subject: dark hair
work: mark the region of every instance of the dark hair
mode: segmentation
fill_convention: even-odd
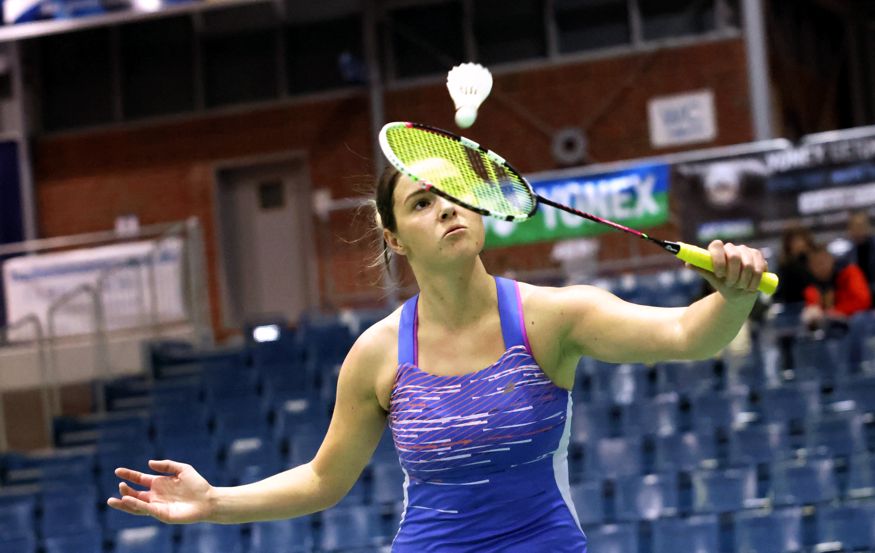
[[[396,233],[397,228],[394,213],[394,192],[401,173],[394,167],[389,165],[382,173],[378,179],[374,191],[374,198],[375,220],[378,231],[382,232],[384,228]],[[390,251],[384,239],[381,238],[382,247],[381,254],[386,269],[389,270],[390,266],[389,259]]]
[[[782,237],[782,259],[786,261],[790,259],[791,255],[791,245],[796,238],[802,238],[805,242],[809,250],[813,250],[816,246],[814,237],[811,231],[807,228],[799,226],[795,226],[785,230]]]

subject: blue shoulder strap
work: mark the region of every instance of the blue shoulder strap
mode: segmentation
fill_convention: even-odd
[[[516,346],[527,346],[519,302],[517,283],[512,280],[501,277],[495,277],[497,287],[498,307],[502,331],[506,349]]]
[[[398,365],[409,364],[415,365],[417,361],[417,326],[416,321],[417,305],[419,294],[415,294],[403,304],[398,333]]]

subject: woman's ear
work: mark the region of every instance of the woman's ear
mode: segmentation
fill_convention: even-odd
[[[406,255],[405,248],[403,244],[397,236],[388,229],[383,229],[383,236],[384,240],[387,245],[394,253],[402,256]]]

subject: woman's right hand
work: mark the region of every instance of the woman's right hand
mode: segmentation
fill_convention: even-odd
[[[142,491],[133,488],[125,482],[119,482],[120,498],[109,498],[107,504],[111,507],[135,515],[152,517],[162,522],[173,524],[203,522],[209,518],[211,510],[211,499],[213,487],[190,465],[169,460],[151,460],[147,463],[153,471],[164,474],[147,474],[125,468],[117,468],[115,472],[116,476],[146,489]]]

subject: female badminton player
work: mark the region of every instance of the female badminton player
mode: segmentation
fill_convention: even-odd
[[[586,540],[571,503],[566,459],[571,420],[571,390],[578,361],[584,355],[616,363],[708,358],[730,343],[751,311],[766,263],[759,250],[713,241],[709,246],[714,273],[700,272],[718,291],[684,308],[657,308],[630,304],[594,286],[541,287],[490,276],[480,258],[486,232],[480,215],[457,206],[389,168],[381,177],[375,191],[375,217],[383,232],[385,254],[405,257],[421,291],[396,311],[364,332],[352,347],[341,368],[333,417],[320,449],[311,461],[250,485],[213,487],[190,466],[170,460],[149,460],[150,474],[120,467],[115,473],[123,480],[145,487],[145,492],[120,482],[120,498],[109,498],[109,506],[136,515],[150,516],[167,523],[211,522],[229,524],[301,516],[331,507],[349,491],[370,459],[388,423],[405,476],[404,512],[391,549],[395,552],[586,552]]]

